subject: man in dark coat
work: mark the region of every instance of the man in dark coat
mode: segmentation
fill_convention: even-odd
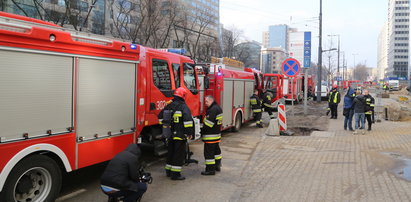
[[[101,178],[101,187],[104,193],[111,197],[115,198],[119,197],[124,196],[123,202],[133,202],[142,197],[147,189],[147,185],[140,181],[140,177],[139,173],[140,167],[139,159],[141,155],[141,152],[137,144],[130,144],[126,149],[118,154],[110,161],[105,170]]]
[[[347,93],[344,98],[344,103],[343,114],[345,118],[344,121],[344,130],[350,129],[348,130],[353,131],[354,131],[352,125],[352,119],[354,115],[354,107],[353,102],[356,95],[354,89],[353,90],[350,86],[347,91]]]
[[[355,128],[356,130],[360,129],[364,129],[365,121],[365,110],[366,104],[364,95],[362,95],[360,90],[357,90],[357,95],[354,100],[354,108],[355,124]],[[355,131],[356,134],[359,131]]]

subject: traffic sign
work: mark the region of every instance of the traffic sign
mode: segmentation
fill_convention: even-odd
[[[303,64],[305,68],[309,68],[311,65],[311,32],[304,32],[304,60]]]
[[[289,58],[284,61],[282,65],[282,71],[285,76],[290,77],[294,77],[298,75],[300,73],[301,67],[300,63],[295,59],[291,58]]]

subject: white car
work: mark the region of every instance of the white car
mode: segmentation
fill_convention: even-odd
[[[321,88],[321,98],[327,98],[327,95],[329,91],[329,89],[326,85],[322,85]],[[315,89],[316,89],[315,93],[316,91],[316,96],[318,92],[317,88],[318,89],[316,85]]]

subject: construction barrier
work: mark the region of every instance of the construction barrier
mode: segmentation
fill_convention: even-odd
[[[279,104],[278,107],[278,120],[280,128],[280,131],[284,131],[287,130],[286,113],[285,109],[285,105],[283,104]]]

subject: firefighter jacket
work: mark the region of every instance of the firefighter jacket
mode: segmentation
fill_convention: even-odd
[[[254,113],[257,113],[262,112],[261,100],[260,99],[256,94],[254,94],[250,97],[250,101],[251,107]]]
[[[374,102],[375,104],[375,99],[370,95],[364,95],[365,101],[365,114],[372,114],[372,112],[374,109],[375,105]]]
[[[166,106],[160,113],[158,116],[160,124],[162,124],[163,120],[164,111],[167,110],[172,110],[173,112],[171,119],[172,119],[171,123],[171,127],[172,135],[173,140],[186,140],[188,134],[189,135],[194,135],[194,124],[192,116],[190,110],[183,99],[177,96],[175,96],[171,103]]]
[[[272,101],[271,103],[272,99],[272,95],[271,93],[267,91],[267,93],[266,91],[263,95],[263,107],[266,109],[272,109],[275,107],[271,105]]]
[[[328,100],[329,104],[339,104],[340,102],[340,93],[337,91],[333,92],[332,91],[329,95],[329,99]]]
[[[222,109],[218,105],[215,101],[207,108],[205,119],[204,117],[204,124],[202,130],[202,140],[207,143],[216,143],[221,141],[221,130],[223,115]]]

